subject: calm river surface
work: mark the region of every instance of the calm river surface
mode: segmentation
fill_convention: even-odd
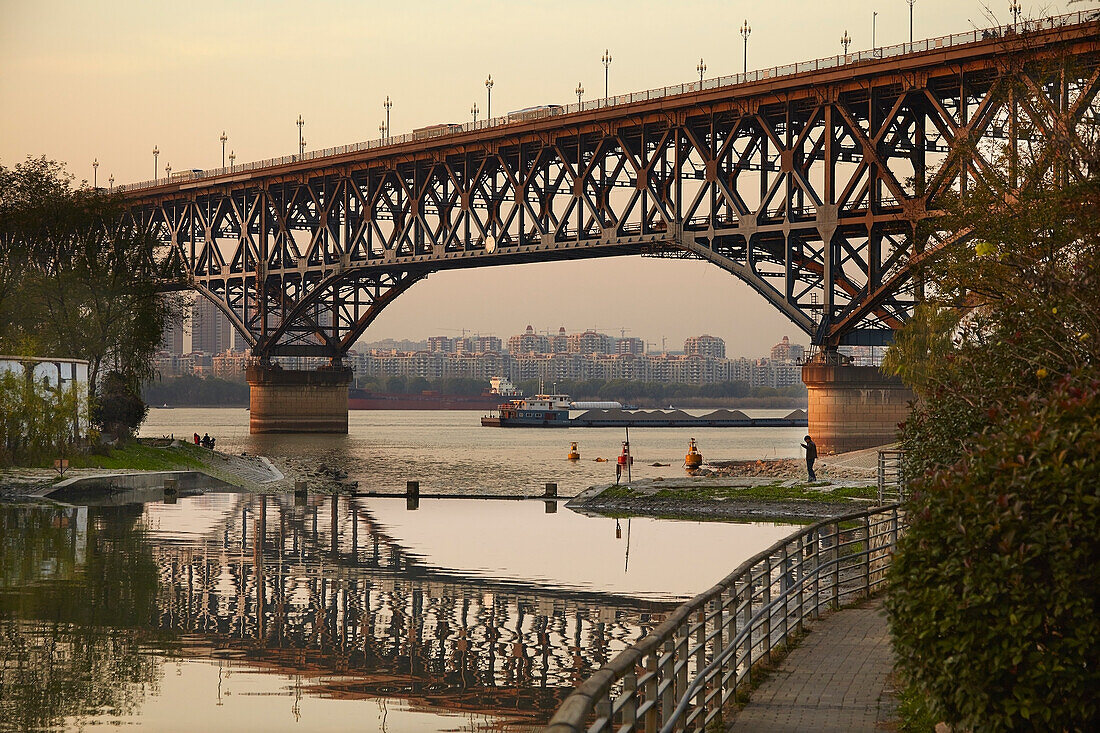
[[[144,502],[75,506],[0,504],[0,730],[80,729],[102,724],[161,731],[436,731],[527,730],[539,727],[575,684],[661,621],[678,603],[709,587],[744,559],[793,531],[790,525],[591,518],[543,501],[425,499],[411,512],[403,499],[312,496],[298,503],[291,496],[212,492],[167,503],[153,490]],[[223,448],[280,456],[316,457],[348,468],[363,487],[400,490],[406,477],[419,477],[425,490],[535,493],[545,480],[558,480],[564,494],[607,478],[607,464],[562,460],[569,440],[580,440],[584,457],[615,456],[620,432],[480,429],[476,413],[356,413],[347,437],[248,436],[245,410],[156,410],[145,434],[211,432]],[[791,440],[783,431],[709,430],[694,434],[715,457],[753,457]],[[682,462],[685,431],[653,429],[630,434],[640,461]]]
[[[560,495],[570,496],[596,483],[611,483],[625,430],[609,428],[482,428],[478,411],[350,411],[348,436],[254,435],[248,434],[248,411],[243,408],[207,409],[151,409],[141,434],[152,437],[171,435],[187,439],[196,432],[216,437],[218,450],[266,455],[273,458],[298,457],[347,471],[350,480],[359,482],[359,491],[404,491],[406,480],[420,480],[422,493],[482,493],[506,495],[541,495],[545,482],[558,482]],[[635,428],[630,431],[635,477],[684,476],[683,462],[690,438],[694,436],[705,459],[744,459],[797,457],[805,428]],[[578,441],[582,460],[574,463],[566,460],[570,442]],[[750,416],[784,416],[791,410],[751,410]],[[657,462],[671,465],[659,468],[648,465]],[[606,463],[594,462],[597,457],[611,459]],[[704,414],[708,410],[692,410],[692,414]]]

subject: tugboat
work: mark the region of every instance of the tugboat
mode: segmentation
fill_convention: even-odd
[[[569,427],[569,409],[572,403],[569,395],[553,394],[539,394],[532,398],[524,398],[513,400],[501,405],[487,416],[482,417],[481,422],[482,426],[503,427]]]
[[[703,457],[697,448],[695,439],[691,437],[690,442],[689,449],[685,457],[685,466],[689,469],[697,469],[702,465]]]

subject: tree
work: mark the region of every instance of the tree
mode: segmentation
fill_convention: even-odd
[[[1023,129],[1021,139],[1034,143],[1030,150],[1010,149],[994,160],[993,174],[942,204],[949,216],[938,224],[945,230],[970,233],[964,245],[944,249],[917,269],[928,296],[889,351],[886,366],[911,386],[918,397],[901,433],[912,494],[908,508],[910,528],[898,545],[887,606],[899,666],[939,719],[968,730],[1034,729],[1069,730],[1096,728],[1098,709],[1093,691],[1100,685],[1100,633],[1095,620],[1100,505],[1097,410],[1100,406],[1100,154],[1095,126],[1084,123],[1074,136]]]
[[[180,299],[160,294],[157,261],[160,244],[147,232],[124,224],[124,203],[118,197],[84,186],[76,187],[61,165],[43,158],[30,158],[12,168],[0,168],[0,349],[26,354],[70,356],[89,360],[89,393],[93,402],[107,369],[133,385],[152,375],[151,363],[165,324],[173,313],[183,308]]]

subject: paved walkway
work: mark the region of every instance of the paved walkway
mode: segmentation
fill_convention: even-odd
[[[894,663],[881,597],[824,617],[759,688],[752,693],[748,704],[735,718],[730,731],[868,731],[883,730],[882,724],[893,719],[897,703],[886,681]]]

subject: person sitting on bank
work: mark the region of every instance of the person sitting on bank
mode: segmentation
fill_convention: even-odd
[[[816,445],[810,436],[806,435],[804,443],[800,444],[802,448],[806,448],[806,461],[809,481],[813,482],[816,481],[816,475],[813,467],[818,454]]]
[[[208,433],[204,434],[201,440],[201,445],[205,448],[212,448],[212,441]]]
[[[193,436],[193,440],[195,445],[199,445],[200,443],[200,437],[199,435],[196,431]]]

